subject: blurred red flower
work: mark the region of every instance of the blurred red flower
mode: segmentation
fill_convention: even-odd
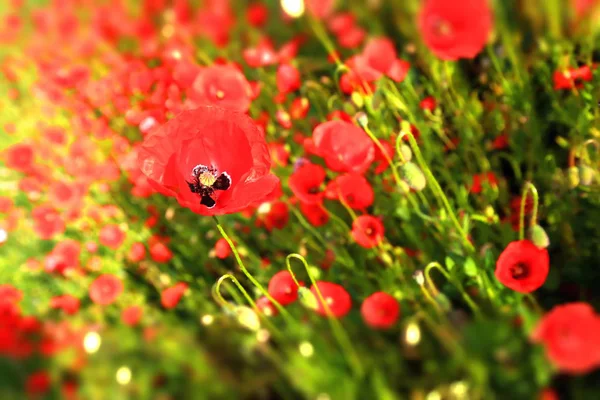
[[[215,65],[201,69],[194,81],[192,87],[188,92],[188,96],[194,106],[216,106],[237,111],[244,112],[248,111],[251,103],[251,87],[242,72],[235,67],[230,65]]]
[[[323,281],[317,281],[316,284],[329,310],[334,317],[339,318],[345,316],[350,311],[352,304],[351,298],[347,291],[339,284]],[[321,302],[316,290],[315,285],[313,285],[310,290],[315,297],[317,304],[316,312],[323,316],[327,316],[328,314],[326,310],[325,305]]]
[[[576,302],[555,307],[542,318],[531,335],[533,340],[544,345],[548,358],[564,372],[575,374],[583,374],[591,371],[596,368],[600,367],[600,338],[598,334],[600,330],[600,317],[588,303]]]
[[[105,246],[113,250],[116,250],[120,247],[124,240],[126,235],[117,224],[109,224],[102,227],[100,231],[99,238],[100,243]]]
[[[180,282],[175,285],[171,287],[164,290],[161,295],[161,304],[167,309],[171,309],[177,306],[181,298],[188,288],[188,284]]]
[[[313,226],[317,227],[325,225],[329,221],[330,217],[324,208],[322,203],[311,204],[300,202],[300,209],[302,213],[306,218]]]
[[[294,281],[290,272],[286,270],[283,270],[272,276],[269,282],[268,289],[269,294],[278,302],[282,305],[287,305],[297,300],[298,296],[298,287]]]
[[[102,274],[90,285],[89,292],[89,296],[94,303],[102,305],[110,305],[116,300],[123,291],[123,284],[119,278],[111,274]]]
[[[316,204],[322,201],[324,194],[321,189],[326,177],[325,169],[319,165],[310,163],[307,163],[302,165],[290,176],[288,184],[293,193],[302,203],[311,204]]]
[[[123,323],[129,326],[133,326],[137,325],[141,318],[143,313],[142,307],[135,305],[128,307],[124,309],[121,315],[121,319]]]
[[[153,187],[164,195],[176,197],[179,203],[197,213],[204,215],[220,215],[241,211],[253,203],[259,202],[272,192],[278,182],[278,178],[269,172],[271,162],[269,152],[263,134],[249,117],[241,113],[216,107],[202,107],[195,110],[183,112],[160,128],[147,136],[140,150],[139,161],[142,171],[148,178]]]
[[[371,185],[365,177],[361,175],[353,173],[338,175],[328,186],[327,195],[328,193],[328,198],[336,199],[340,198],[346,202],[351,209],[362,209],[371,206],[374,200],[374,192]]]
[[[549,271],[549,257],[547,249],[541,249],[536,246],[529,240],[518,240],[510,243],[500,255],[497,261],[495,275],[500,282],[511,289],[521,293],[528,293],[536,290],[544,284]]]
[[[276,78],[276,82],[279,92],[286,94],[294,91],[299,89],[301,85],[300,77],[300,73],[297,68],[289,64],[282,64],[277,68]]]
[[[31,215],[34,221],[34,229],[41,239],[45,239],[46,240],[51,239],[55,236],[65,231],[65,224],[61,216],[56,209],[49,205],[41,205],[34,208]]]
[[[66,314],[71,315],[75,314],[79,309],[80,303],[79,299],[71,295],[65,294],[67,295],[56,296],[50,299],[50,307],[55,309],[58,308],[62,309]]]
[[[486,172],[488,173],[477,174],[473,176],[471,188],[470,189],[471,193],[480,194],[483,188],[483,182],[486,182],[489,186],[493,187],[497,187],[498,183],[496,176],[493,172]]]
[[[427,47],[438,57],[445,60],[456,60],[460,58],[474,58],[483,48],[487,43],[493,22],[492,13],[487,0],[462,0],[455,2],[444,0],[426,0],[421,9],[418,19],[419,30]]]
[[[370,215],[364,215],[358,217],[353,221],[351,234],[354,240],[361,246],[367,248],[371,248],[376,246],[383,241],[384,233],[384,227],[380,219]]]
[[[220,259],[224,259],[228,257],[232,252],[231,248],[228,243],[224,238],[220,238],[215,244],[214,249],[215,252],[215,256]]]
[[[27,377],[26,386],[26,390],[29,395],[41,395],[46,393],[50,389],[51,381],[49,374],[45,371],[39,371],[32,374]]]
[[[32,169],[34,162],[34,154],[32,146],[28,144],[19,143],[12,146],[5,150],[5,154],[3,156],[6,167],[22,172],[28,172]]]
[[[374,143],[362,129],[350,123],[338,120],[334,120],[319,124],[313,131],[313,141],[320,155],[324,158],[327,165],[330,169],[340,172],[350,172],[363,173],[368,169],[374,159],[375,154]]]
[[[397,321],[400,313],[400,307],[397,300],[392,296],[384,292],[375,292],[364,300],[361,307],[361,314],[366,324],[374,328],[389,328]]]

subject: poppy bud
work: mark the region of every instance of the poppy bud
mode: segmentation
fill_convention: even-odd
[[[595,176],[595,172],[594,169],[586,165],[581,165],[579,168],[579,173],[580,183],[585,186],[589,186],[593,181]]]
[[[301,286],[298,290],[298,297],[301,304],[305,307],[311,309],[317,309],[318,305],[317,304],[316,296],[307,288]]]
[[[426,185],[426,179],[423,173],[419,167],[415,163],[411,162],[408,162],[401,166],[401,173],[404,180],[408,184],[410,188],[415,190],[420,191],[424,189]]]
[[[530,240],[539,248],[543,249],[548,247],[550,243],[549,238],[546,232],[541,226],[536,224],[536,225],[532,226],[529,233]]]
[[[243,326],[248,329],[252,331],[257,331],[260,327],[260,321],[257,314],[251,308],[244,306],[237,306],[234,311],[237,321]]]
[[[571,167],[569,167],[567,171],[569,188],[573,189],[575,188],[579,185],[580,181],[579,169],[575,166]]]

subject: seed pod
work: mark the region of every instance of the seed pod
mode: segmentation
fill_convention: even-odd
[[[420,191],[424,189],[426,185],[426,179],[423,173],[419,167],[415,163],[411,162],[408,162],[401,166],[401,173],[403,178],[409,187],[417,191]]]
[[[531,242],[539,248],[547,248],[550,243],[549,238],[546,232],[541,226],[536,224],[530,228],[529,237]]]
[[[580,183],[585,186],[589,186],[593,181],[595,176],[595,172],[594,169],[586,165],[582,165],[579,167],[579,171]]]
[[[567,171],[568,178],[569,188],[573,189],[577,187],[579,185],[580,181],[579,169],[575,166],[571,167],[569,167]]]

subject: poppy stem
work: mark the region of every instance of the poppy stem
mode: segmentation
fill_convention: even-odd
[[[538,207],[539,199],[539,195],[537,190],[535,186],[530,182],[526,182],[524,186],[523,192],[521,200],[520,212],[519,235],[519,239],[523,240],[525,236],[525,208],[527,196],[530,191],[533,196],[533,207],[532,216],[529,225],[534,226],[537,222]]]
[[[236,247],[221,225],[217,217],[213,215],[213,218],[222,237],[226,240],[230,247],[239,266],[242,271],[246,276],[258,289],[262,294],[266,296],[269,300],[287,320],[292,320],[291,316],[268,292],[253,276],[246,268],[241,259]]]
[[[470,252],[474,252],[475,249],[468,239],[468,234],[463,229],[459,222],[457,217],[442,189],[429,168],[422,155],[414,137],[410,130],[410,126],[407,121],[403,121],[402,124],[401,132],[396,141],[396,148],[399,149],[399,144],[403,137],[407,136],[412,150],[416,159],[431,185],[432,190],[438,199],[442,204],[448,213],[450,218],[461,238],[465,246]]]
[[[476,315],[480,315],[480,310],[477,305],[466,292],[462,286],[437,262],[431,262],[425,267],[424,272],[425,278],[427,285],[433,288],[437,291],[437,287],[436,287],[431,278],[431,270],[434,268],[438,270],[444,277],[460,291],[463,298]]]
[[[235,306],[229,302],[224,299],[222,295],[220,290],[221,286],[226,279],[231,280],[237,288],[240,291],[257,315],[262,318],[272,331],[280,335],[280,333],[261,311],[255,302],[244,288],[232,274],[228,273],[220,277],[214,285],[213,284],[212,293],[213,299],[222,307],[231,311],[235,311]]]
[[[291,259],[297,259],[301,261],[316,292],[318,298],[324,309],[332,331],[339,345],[347,358],[352,369],[357,376],[361,376],[363,373],[362,365],[349,337],[337,319],[333,315],[326,300],[324,298],[314,278],[304,257],[296,253],[291,253],[286,258],[286,266],[296,284],[299,288],[301,287],[291,266]]]
[[[214,285],[211,292],[214,300],[222,307],[231,310],[235,308],[231,303],[224,299],[220,291],[221,287],[223,283],[226,279],[230,279],[246,299],[253,309],[258,313],[260,310],[257,305],[247,292],[235,277],[232,274],[228,273],[220,277]]]

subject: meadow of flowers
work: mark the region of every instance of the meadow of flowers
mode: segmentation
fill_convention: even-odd
[[[0,13],[0,399],[403,399],[426,400],[507,399],[600,399],[600,201],[600,1],[587,0],[1,0]]]

